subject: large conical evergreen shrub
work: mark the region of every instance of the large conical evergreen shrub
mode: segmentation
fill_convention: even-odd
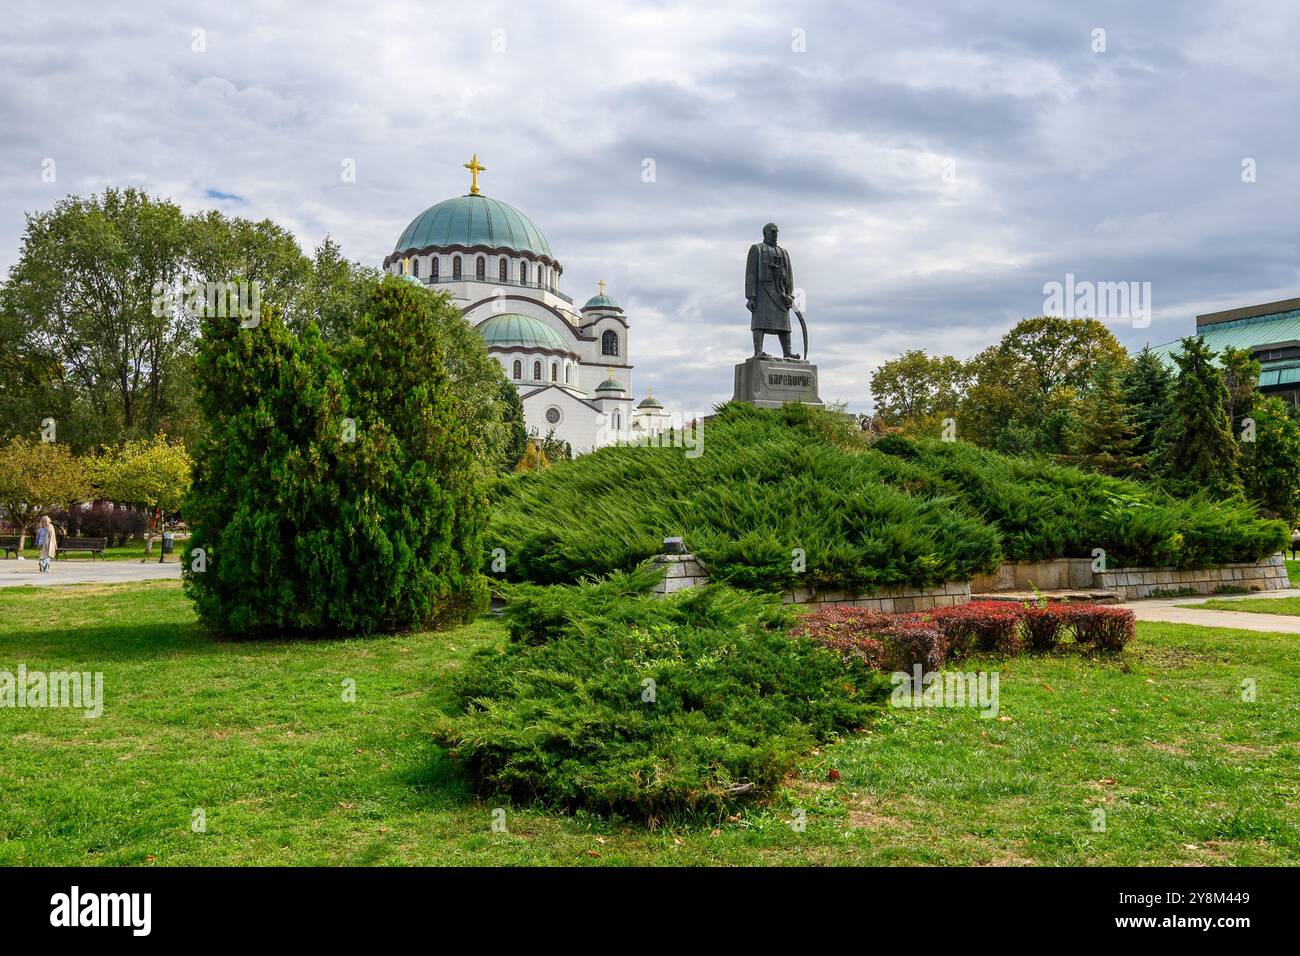
[[[1238,476],[1238,450],[1227,413],[1228,394],[1221,371],[1214,363],[1215,354],[1198,335],[1180,340],[1181,351],[1173,356],[1179,370],[1173,390],[1171,414],[1166,424],[1168,445],[1163,454],[1161,471],[1170,487],[1188,494],[1204,491],[1216,497],[1226,497],[1242,492]]]
[[[452,387],[446,367],[437,309],[455,309],[449,301],[400,280],[389,279],[378,285],[354,327],[354,337],[340,348],[340,363],[345,372],[349,414],[355,420],[356,440],[343,451],[339,525],[352,531],[347,541],[340,541],[338,551],[349,556],[344,609],[337,617],[350,628],[369,630],[459,623],[472,617],[488,600],[481,540],[488,515],[483,476],[495,463],[477,461],[470,431],[473,418],[467,403],[475,398]]]
[[[238,317],[203,318],[196,362],[197,402],[206,427],[194,451],[194,480],[183,510],[192,532],[186,556],[186,586],[202,622],[221,632],[235,634],[316,630],[327,620],[314,598],[319,583],[306,575],[300,537],[335,522],[334,444],[342,417],[342,384],[314,327],[295,337],[276,310],[264,307],[256,328],[241,328]]]
[[[448,382],[435,329],[435,309],[449,307],[444,300],[393,278],[375,286],[350,338],[331,351],[310,324],[296,337],[273,310],[265,310],[256,328],[240,328],[237,319],[204,319],[196,367],[200,406],[207,429],[197,449],[194,483],[184,511],[193,531],[185,583],[203,623],[219,631],[241,635],[363,633],[436,625],[465,619],[486,602],[479,541],[486,515],[481,472],[467,434],[469,418]]]

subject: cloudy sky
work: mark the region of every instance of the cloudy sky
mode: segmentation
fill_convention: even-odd
[[[870,408],[869,373],[882,361],[910,347],[968,356],[995,340],[1018,319],[1043,312],[1045,282],[1151,282],[1152,323],[1115,320],[1114,331],[1130,347],[1188,334],[1197,313],[1300,295],[1300,7],[1274,2],[1048,4],[1026,0],[950,3],[465,3],[315,2],[310,4],[134,3],[118,14],[95,2],[5,2],[0,40],[0,271],[15,263],[26,212],[46,208],[63,195],[132,184],[193,210],[210,207],[291,227],[306,250],[332,234],[350,258],[377,265],[410,220],[430,204],[468,191],[464,161],[479,153],[484,193],[518,206],[540,226],[564,267],[563,287],[581,303],[602,277],[630,315],[636,393],[652,384],[671,410],[701,410],[730,396],[733,365],[750,351],[741,284],[746,247],[775,219],[804,293],[824,398]],[[342,176],[345,161],[355,162],[355,183]]]

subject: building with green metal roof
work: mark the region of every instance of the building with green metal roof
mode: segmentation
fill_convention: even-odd
[[[1250,351],[1261,364],[1259,391],[1282,398],[1293,406],[1300,406],[1300,298],[1296,298],[1196,316],[1195,334],[1203,338],[1207,346],[1217,353],[1228,347]],[[1150,350],[1172,365],[1172,356],[1180,350],[1180,341],[1175,341],[1154,347]]]

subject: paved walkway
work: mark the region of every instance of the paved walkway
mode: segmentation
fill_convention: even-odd
[[[1300,589],[1291,589],[1254,593],[1243,595],[1213,595],[1137,600],[1122,605],[1133,610],[1138,620],[1155,621],[1278,633],[1300,633],[1300,617],[1296,616],[1247,612],[1211,610],[1177,605],[1202,604],[1208,600],[1223,601],[1253,600],[1300,597]]]
[[[69,559],[52,562],[48,572],[40,573],[37,560],[0,560],[0,588],[7,587],[119,583],[162,578],[180,579],[181,564],[173,557],[168,563],[160,564],[154,559],[144,563],[134,559],[108,561],[104,560]]]

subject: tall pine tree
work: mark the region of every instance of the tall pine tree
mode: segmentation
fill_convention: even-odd
[[[1091,379],[1080,398],[1077,415],[1072,430],[1073,460],[1082,467],[1104,474],[1127,477],[1141,470],[1135,450],[1137,432],[1127,417],[1120,371],[1113,360],[1104,357],[1095,367]]]
[[[1134,432],[1133,454],[1146,474],[1154,473],[1163,448],[1162,444],[1166,421],[1169,417],[1174,375],[1166,363],[1148,348],[1143,348],[1134,358],[1123,380],[1125,415]]]
[[[1221,370],[1214,364],[1215,354],[1198,335],[1180,340],[1181,351],[1173,356],[1179,370],[1172,392],[1171,412],[1163,433],[1168,446],[1161,452],[1160,473],[1170,487],[1185,494],[1193,494],[1202,490],[1216,497],[1229,497],[1242,491],[1238,473],[1238,446],[1228,416],[1228,395]]]

